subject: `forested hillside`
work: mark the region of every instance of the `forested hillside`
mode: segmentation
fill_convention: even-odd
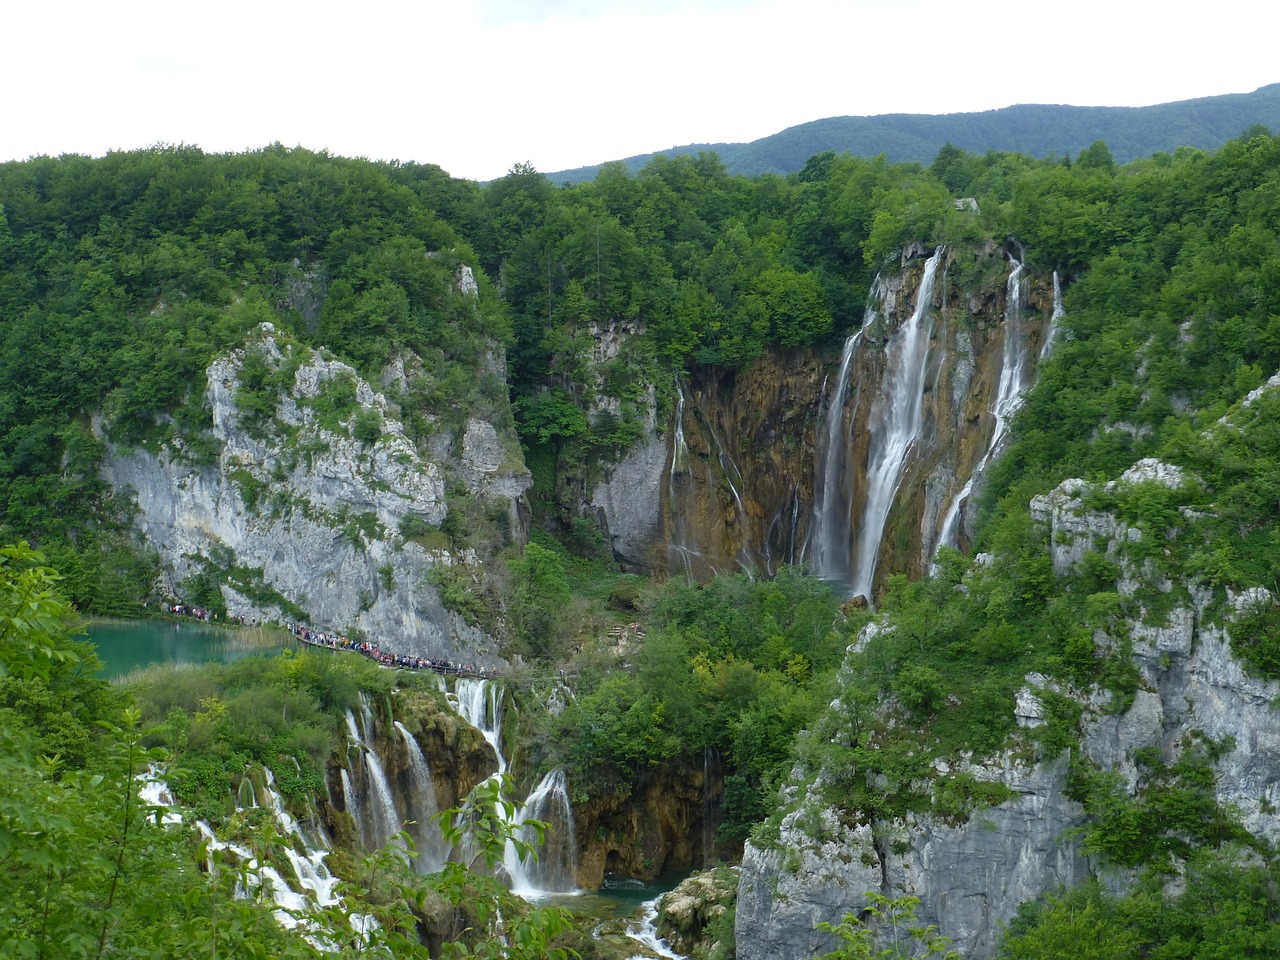
[[[1180,686],[1206,648],[1224,651],[1209,667],[1262,703],[1280,676],[1275,410],[1280,359],[1280,138],[1258,129],[1211,152],[1185,148],[1120,164],[1102,141],[1061,160],[944,147],[928,167],[826,151],[791,175],[734,176],[713,153],[603,167],[592,181],[559,187],[528,166],[486,185],[452,180],[434,166],[373,163],[281,148],[214,156],[186,146],[0,165],[0,543],[29,542],[0,555],[0,702],[5,740],[0,801],[1,951],[19,956],[145,956],[155,944],[286,957],[318,952],[200,868],[208,849],[140,817],[129,787],[148,761],[170,759],[178,794],[216,820],[242,782],[270,767],[296,813],[318,804],[353,883],[350,912],[375,914],[397,956],[456,936],[455,956],[481,955],[491,926],[437,927],[468,881],[452,873],[428,883],[389,858],[362,864],[350,804],[333,808],[361,704],[374,697],[380,724],[427,728],[432,685],[302,656],[240,670],[152,676],[132,691],[93,680],[94,655],[71,640],[77,615],[141,616],[160,600],[207,601],[245,582],[192,577],[163,592],[163,557],[136,532],[140,507],[103,472],[122,449],[213,472],[233,424],[267,459],[235,465],[242,514],[315,517],[285,480],[323,454],[299,423],[350,446],[375,492],[387,493],[374,458],[442,463],[443,509],[384,530],[373,513],[322,517],[339,545],[371,549],[381,587],[405,589],[399,551],[420,549],[449,614],[498,645],[515,709],[506,742],[522,787],[559,768],[597,859],[655,872],[653,838],[625,833],[645,801],[685,828],[693,816],[651,798],[700,807],[701,863],[755,856],[789,882],[812,843],[881,884],[924,832],[1003,830],[1020,797],[998,771],[1032,770],[1079,807],[1071,855],[1108,881],[1062,892],[1033,887],[1000,955],[1170,958],[1274,955],[1278,928],[1271,785],[1237,798],[1228,777],[1269,770],[1269,750],[1168,714],[1114,764],[1096,747],[1101,729]],[[658,444],[674,491],[686,384],[747,376],[781,357],[801,363],[826,387],[848,335],[862,327],[877,276],[920,269],[924,251],[965,250],[939,278],[938,302],[973,305],[947,319],[975,340],[995,324],[1011,261],[1062,283],[1061,317],[986,482],[969,556],[943,548],[932,574],[915,582],[893,569],[861,610],[795,566],[686,582],[674,565],[653,579],[620,569],[583,491],[645,444]],[[477,419],[516,436],[533,486],[514,520],[464,479]],[[535,910],[513,957],[605,950]],[[249,598],[307,622],[318,597]],[[366,941],[346,920],[314,916],[354,956]],[[299,370],[337,370],[342,389],[300,391]],[[1185,651],[1168,640],[1182,609],[1197,625]],[[1101,516],[1068,558],[1062,529]],[[476,881],[500,918],[516,908],[506,894]],[[733,915],[715,925],[722,958],[731,950]],[[810,441],[780,433],[776,446],[789,456]],[[724,502],[740,497],[726,468]],[[209,398],[228,389],[230,414]]]
[[[750,176],[771,173],[786,175],[799,171],[811,155],[828,150],[869,157],[884,154],[890,161],[930,163],[947,143],[976,153],[1011,151],[1038,157],[1072,157],[1098,139],[1106,141],[1118,159],[1125,162],[1185,146],[1212,150],[1254,126],[1274,128],[1280,124],[1280,85],[1270,85],[1248,94],[1233,94],[1141,107],[1092,107],[1040,104],[1023,104],[981,112],[938,115],[890,114],[865,117],[835,117],[807,122],[749,143],[683,145],[622,160],[629,170],[638,171],[660,153],[670,158],[715,150],[732,173]],[[599,165],[550,174],[554,182],[581,182],[595,177]]]

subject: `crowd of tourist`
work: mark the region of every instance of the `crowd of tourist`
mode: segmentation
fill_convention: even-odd
[[[356,652],[382,665],[393,669],[430,670],[440,674],[476,678],[490,678],[489,674],[471,664],[456,663],[452,661],[394,653],[382,650],[378,645],[367,641],[354,641],[343,635],[318,631],[302,624],[289,624],[288,628],[299,641],[308,645],[336,650],[346,650]]]
[[[291,623],[286,628],[301,642],[315,647],[356,652],[386,667],[394,669],[430,670],[443,675],[492,679],[492,675],[470,663],[458,663],[447,660],[398,654],[383,650],[376,644],[365,641],[353,641],[344,635],[319,631],[303,624]],[[219,622],[218,614],[205,609],[179,603],[166,602],[160,605],[164,612],[202,622]],[[227,615],[221,622],[242,625],[256,624],[257,620],[250,621],[242,616]]]
[[[219,622],[218,614],[199,607],[194,607],[178,603],[166,603],[161,605],[164,612],[180,617],[187,617],[202,622]],[[251,623],[242,616],[230,615],[220,622],[243,625]]]

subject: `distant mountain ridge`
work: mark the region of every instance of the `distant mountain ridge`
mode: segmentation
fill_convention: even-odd
[[[988,150],[1019,152],[1041,157],[1052,155],[1074,156],[1099,139],[1106,142],[1119,163],[1184,146],[1213,150],[1254,125],[1280,130],[1280,82],[1243,94],[1229,94],[1140,107],[1090,107],[1063,105],[1021,104],[988,111],[937,115],[899,114],[836,117],[808,122],[748,143],[690,144],[623,159],[625,166],[634,173],[659,154],[670,157],[714,150],[732,173],[750,176],[766,173],[787,174],[799,171],[811,156],[829,150],[867,156],[884,153],[890,161],[930,163],[945,143],[982,154]],[[591,180],[604,164],[547,174],[554,183]]]

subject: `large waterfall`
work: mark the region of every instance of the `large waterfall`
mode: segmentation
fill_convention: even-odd
[[[946,248],[940,246],[926,263],[912,315],[891,337],[886,348],[886,367],[882,382],[884,388],[873,401],[868,424],[869,442],[863,510],[857,528],[851,580],[852,594],[871,596],[882,536],[887,518],[896,496],[908,458],[916,442],[922,424],[923,396],[933,322],[932,302],[935,277]]]
[[[536,862],[530,859],[521,862],[515,854],[514,846],[509,847],[504,863],[512,879],[513,892],[528,897],[553,892],[573,892],[577,886],[576,829],[563,770],[556,769],[546,776],[525,801],[516,820],[519,838],[537,847],[538,855]],[[537,831],[527,823],[534,819],[545,824],[545,835],[539,847]]]
[[[820,579],[842,582],[848,582],[852,559],[851,523],[852,491],[846,407],[854,357],[863,334],[879,315],[877,308],[884,298],[884,282],[877,276],[866,305],[862,326],[847,339],[842,352],[838,376],[825,412],[815,474],[811,570]]]
[[[998,455],[1011,419],[1023,402],[1023,392],[1028,385],[1026,337],[1023,329],[1024,319],[1022,281],[1023,263],[1010,255],[1012,267],[1006,285],[1006,303],[1004,317],[1004,341],[1001,372],[995,400],[991,411],[994,419],[994,429],[983,454],[958,494],[952,499],[942,524],[936,546],[958,546],[958,526],[961,510],[971,495],[975,483],[981,482],[992,459]],[[1055,292],[1055,310],[1059,304]],[[1046,336],[1045,346],[1051,342]]]

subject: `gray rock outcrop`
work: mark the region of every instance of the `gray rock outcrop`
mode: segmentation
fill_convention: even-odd
[[[270,324],[264,324],[258,341],[215,360],[208,369],[207,399],[212,411],[212,435],[221,449],[212,463],[194,459],[181,439],[155,450],[109,446],[102,473],[112,488],[128,492],[137,504],[136,528],[162,558],[169,595],[179,596],[181,583],[195,573],[218,575],[229,614],[284,622],[294,620],[299,607],[313,626],[374,639],[387,649],[408,654],[495,663],[499,658],[493,639],[444,607],[428,573],[434,566],[470,563],[472,556],[426,547],[399,534],[405,524],[437,528],[446,518],[445,464],[424,458],[391,415],[387,402],[345,364],[278,338]],[[460,471],[495,498],[507,500],[510,511],[529,484],[524,467],[508,468],[493,425],[473,420],[466,429]],[[287,363],[294,367],[293,383],[280,394],[271,430],[249,429],[236,402],[246,357],[252,349],[276,371]],[[353,390],[354,402],[338,424],[317,414],[317,401],[335,389]],[[378,426],[376,439],[358,439],[358,418]]]
[[[937,928],[965,958],[988,958],[997,949],[1000,928],[1011,920],[1021,902],[1098,875],[1113,889],[1123,889],[1131,875],[1100,860],[1085,858],[1076,829],[1086,823],[1082,806],[1067,796],[1067,756],[1036,763],[1007,754],[962,768],[977,779],[1001,783],[1015,795],[997,806],[977,809],[965,823],[947,823],[927,814],[856,824],[810,801],[796,805],[783,821],[779,838],[770,844],[749,843],[744,857],[736,920],[738,955],[743,960],[798,960],[835,947],[834,939],[814,929],[819,921],[835,922],[865,906],[866,893],[919,897],[918,919]],[[1205,737],[1215,744],[1216,799],[1250,834],[1275,844],[1280,836],[1280,715],[1274,709],[1280,684],[1249,675],[1229,647],[1231,617],[1277,600],[1261,587],[1230,596],[1225,619],[1205,588],[1169,583],[1147,561],[1139,570],[1127,559],[1124,545],[1141,539],[1141,533],[1114,516],[1085,506],[1090,484],[1071,479],[1032,503],[1032,515],[1049,529],[1054,571],[1061,577],[1071,573],[1091,549],[1107,555],[1120,569],[1117,592],[1133,599],[1140,584],[1170,596],[1169,610],[1157,616],[1142,609],[1094,641],[1114,646],[1127,636],[1140,680],[1131,702],[1116,711],[1110,691],[1069,689],[1033,673],[1017,695],[1016,718],[1021,729],[1046,722],[1041,695],[1047,689],[1076,698],[1083,710],[1079,751],[1096,768],[1118,772],[1132,793],[1139,789],[1138,750],[1155,747],[1171,763],[1188,744]],[[1124,475],[1120,483],[1156,482],[1176,487],[1185,480],[1182,471],[1156,461],[1142,461]],[[1186,602],[1172,602],[1175,586]]]

